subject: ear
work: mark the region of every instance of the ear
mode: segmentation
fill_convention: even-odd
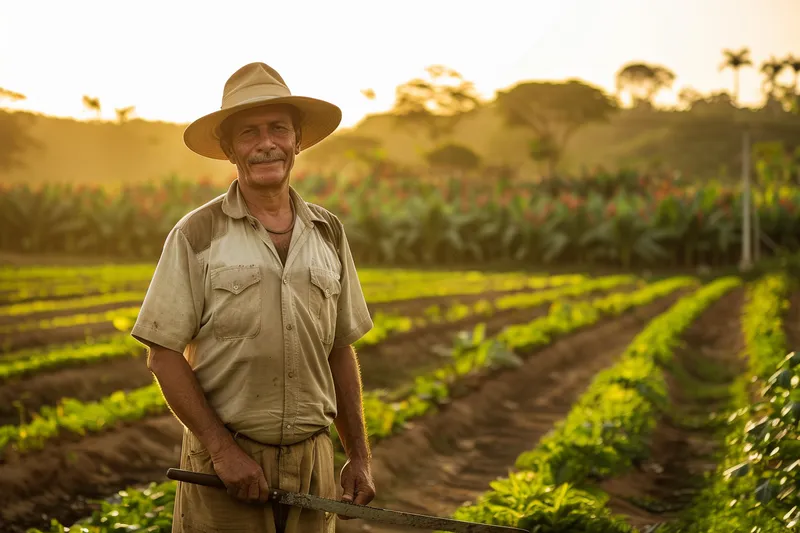
[[[231,148],[226,139],[220,139],[220,146],[230,163],[236,164],[233,156],[233,152]]]

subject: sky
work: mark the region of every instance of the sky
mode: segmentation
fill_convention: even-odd
[[[99,98],[105,119],[115,118],[115,108],[135,106],[134,117],[184,123],[219,108],[225,79],[246,63],[262,60],[280,72],[293,94],[327,99],[343,108],[342,127],[352,127],[366,115],[391,109],[396,85],[424,74],[427,65],[442,64],[458,71],[486,98],[521,81],[581,79],[613,92],[615,73],[628,61],[642,61],[666,66],[678,75],[672,90],[660,95],[659,102],[672,103],[681,88],[688,86],[705,93],[732,87],[732,72],[719,70],[723,48],[749,47],[756,65],[772,56],[800,55],[800,0],[490,0],[315,1],[303,0],[266,1],[232,0],[216,2],[164,0],[115,1],[0,0],[0,87],[27,95],[27,99],[1,106],[87,120],[96,115],[83,107],[82,95]],[[761,77],[755,68],[741,72],[741,101],[747,105],[761,102]],[[378,97],[369,101],[360,92],[371,87]]]

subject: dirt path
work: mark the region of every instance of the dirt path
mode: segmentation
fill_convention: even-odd
[[[646,323],[676,300],[677,294],[634,311],[617,319],[608,320],[556,342],[530,356],[521,368],[500,373],[483,382],[472,394],[456,400],[436,414],[424,418],[403,433],[379,443],[373,452],[373,468],[378,495],[373,505],[402,509],[414,512],[447,516],[463,503],[472,500],[488,489],[490,481],[507,475],[519,454],[534,447],[539,439],[567,414],[572,404],[587,387],[596,373],[612,364]],[[363,531],[364,521],[340,521],[336,530],[345,533]],[[369,524],[369,531],[420,531]]]
[[[746,362],[739,357],[744,347],[740,318],[744,290],[739,288],[730,292],[714,303],[689,327],[683,337],[685,346],[675,352],[676,371],[667,373],[668,389],[671,401],[669,414],[659,421],[652,438],[651,457],[632,472],[603,482],[600,487],[611,496],[609,506],[613,512],[626,515],[630,524],[637,528],[667,521],[688,504],[703,484],[702,475],[715,469],[713,455],[721,443],[715,431],[704,423],[708,414],[724,406],[729,397],[728,387],[738,375],[746,369]],[[687,426],[686,421],[695,421]]]
[[[674,300],[673,296],[633,312],[621,319],[611,320],[560,340],[532,356],[524,368],[489,376],[480,387],[463,389],[467,395],[431,417],[425,417],[405,433],[382,442],[375,447],[377,482],[387,496],[400,486],[410,486],[413,480],[404,476],[409,464],[417,463],[416,476],[432,479],[439,475],[442,483],[458,484],[459,473],[436,469],[435,463],[447,459],[451,467],[466,467],[462,473],[476,491],[483,491],[494,476],[503,475],[518,453],[531,447],[553,422],[564,415],[577,394],[587,385],[593,374],[617,356],[645,321],[664,309]],[[178,461],[181,426],[171,415],[163,415],[103,433],[66,439],[0,466],[0,518],[0,531],[15,533],[25,527],[42,525],[42,515],[53,516],[64,523],[86,515],[88,509],[81,499],[103,497],[127,485],[164,479],[164,471]],[[474,439],[472,451],[459,449],[456,445],[463,438]],[[482,469],[478,472],[468,470],[470,465]],[[479,456],[489,457],[483,462],[474,460]],[[411,500],[422,501],[426,499],[411,496]],[[393,478],[403,481],[397,486]],[[436,487],[425,487],[435,493]]]

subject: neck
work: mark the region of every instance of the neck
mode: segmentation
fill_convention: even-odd
[[[239,185],[243,197],[251,214],[257,218],[269,218],[267,219],[280,218],[291,214],[292,209],[288,181],[284,181],[278,186],[274,188],[260,188],[256,189],[249,187],[240,180]]]

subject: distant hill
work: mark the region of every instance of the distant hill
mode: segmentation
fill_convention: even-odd
[[[726,174],[734,178],[739,176],[741,122],[756,124],[753,137],[757,141],[783,141],[791,150],[800,145],[800,117],[777,110],[738,110],[726,105],[705,105],[689,111],[621,110],[608,123],[586,125],[578,131],[567,147],[560,171],[574,173],[600,165],[612,169],[622,166],[650,167],[664,165],[701,180]],[[136,119],[120,124],[109,122],[87,122],[23,113],[30,125],[28,132],[38,145],[18,155],[23,166],[0,172],[2,183],[29,183],[56,182],[116,184],[158,180],[173,173],[188,178],[230,179],[235,168],[226,161],[212,161],[196,155],[183,145],[182,136],[185,125]],[[355,141],[379,148],[387,159],[411,171],[425,166],[424,154],[435,146],[421,130],[402,127],[390,115],[374,115],[366,118],[354,128],[337,132],[333,137],[301,154],[296,165],[297,171],[364,171],[364,163],[356,163],[348,153]],[[480,156],[483,164],[491,166],[508,165],[523,175],[538,174],[543,170],[527,157],[530,135],[525,129],[508,129],[491,106],[468,114],[458,123],[450,136],[439,140],[439,144],[452,142],[468,146]],[[0,127],[4,116],[10,112],[0,110]]]

